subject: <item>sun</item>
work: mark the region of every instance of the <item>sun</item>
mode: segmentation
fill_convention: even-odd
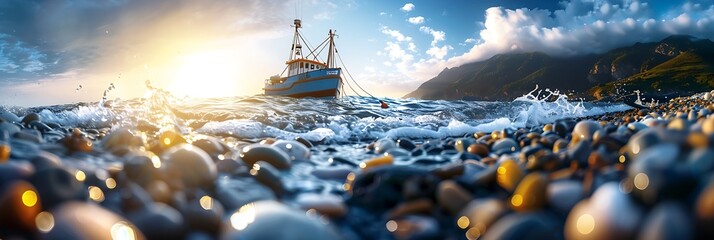
[[[174,68],[169,71],[171,71],[169,84],[167,87],[175,96],[187,96],[195,98],[205,98],[231,96],[235,96],[237,92],[239,77],[239,68],[240,64],[235,57],[226,52],[216,51],[206,51],[183,56],[178,58]]]

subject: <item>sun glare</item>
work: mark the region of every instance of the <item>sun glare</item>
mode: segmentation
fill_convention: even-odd
[[[228,96],[232,96],[236,95],[239,78],[239,74],[237,58],[233,57],[226,53],[216,51],[214,52],[203,52],[185,56],[179,58],[172,78],[167,88],[177,96],[186,96],[200,98],[204,98]]]

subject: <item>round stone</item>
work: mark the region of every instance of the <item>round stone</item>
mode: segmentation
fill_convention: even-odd
[[[291,164],[291,158],[288,154],[276,147],[267,145],[256,144],[252,144],[242,148],[240,156],[243,161],[249,166],[251,166],[259,161],[264,161],[269,163],[278,169],[286,169],[290,168]]]
[[[469,202],[469,204],[456,216],[457,218],[456,222],[458,227],[465,230],[473,235],[477,235],[479,236],[484,233],[500,218],[510,211],[510,210],[502,200],[491,198],[487,198],[483,199],[475,199]],[[480,234],[474,234],[478,232]]]
[[[480,143],[474,143],[469,146],[468,145],[467,151],[472,154],[477,155],[481,157],[485,157],[489,154],[489,150],[488,146],[485,145]]]
[[[646,204],[653,204],[665,196],[672,195],[669,191],[681,192],[685,194],[684,188],[674,188],[674,182],[684,180],[673,171],[679,155],[679,149],[677,145],[666,143],[653,146],[640,153],[634,160],[628,171],[628,182],[632,187],[632,195],[636,197]]]
[[[296,141],[302,144],[309,149],[313,147],[313,144],[308,140],[304,138],[300,137],[296,137],[295,140]]]
[[[451,180],[445,180],[440,183],[438,187],[436,197],[438,202],[441,207],[451,214],[455,214],[459,212],[465,206],[471,201],[472,197],[471,193],[459,185],[455,182]]]
[[[65,137],[61,140],[62,144],[69,150],[72,151],[87,152],[91,152],[93,148],[93,142],[85,136],[78,128],[74,128],[71,134]]]
[[[413,142],[408,139],[398,139],[396,145],[397,143],[397,146],[408,151],[411,151],[416,148],[416,146]]]
[[[644,221],[642,229],[638,235],[638,239],[658,240],[673,239],[693,239],[694,228],[692,224],[690,215],[688,213],[688,209],[676,202],[662,202],[657,205],[647,216]]]
[[[290,208],[278,202],[272,201],[260,201],[252,203],[246,204],[236,211],[230,214],[228,218],[224,220],[225,226],[220,239],[262,240],[267,239],[324,240],[341,239],[331,227],[317,218],[309,217],[305,212],[301,212]]]
[[[186,144],[179,144],[167,150],[164,154],[162,168],[164,168],[170,176],[179,176],[180,178],[187,187],[204,187],[213,185],[213,181],[216,179],[217,175],[216,167],[211,158],[211,157],[199,148]]]
[[[562,181],[556,181],[549,184],[547,190],[548,201],[550,206],[559,213],[565,216],[567,216],[571,209],[580,201],[584,198],[584,191],[582,183],[578,181],[570,180],[566,180]]]
[[[475,139],[469,138],[461,138],[457,140],[456,141],[454,145],[455,148],[458,152],[462,152],[467,150],[467,148],[475,142]]]
[[[392,165],[394,161],[394,157],[390,155],[386,155],[384,156],[383,156],[367,160],[366,160],[359,164],[360,169],[364,171],[380,166],[388,165]]]
[[[227,211],[232,211],[237,209],[244,205],[255,201],[264,200],[271,200],[276,198],[273,191],[259,183],[253,177],[239,178],[233,179],[226,177],[222,177],[218,179],[216,186],[216,199],[220,201]]]
[[[308,211],[312,209],[317,212],[332,218],[338,218],[342,217],[346,215],[348,210],[341,197],[336,195],[326,194],[305,193],[297,196],[296,198],[296,202],[303,210]]]
[[[524,175],[523,170],[516,162],[511,159],[509,159],[502,162],[497,169],[497,184],[507,191],[511,192],[515,189],[518,184],[523,176]]]
[[[3,206],[0,210],[0,215],[3,215],[0,219],[0,226],[6,229],[11,229],[13,228],[25,230],[35,230],[35,217],[41,212],[42,208],[39,192],[30,184],[24,181],[16,181],[3,186],[3,191],[0,191],[0,205]]]
[[[705,239],[710,239],[714,238],[714,229],[710,226],[714,226],[714,177],[709,177],[707,181],[703,183],[704,187],[696,198],[694,204],[693,211],[695,216],[697,229],[699,237]]]
[[[396,219],[391,219],[385,224],[386,230],[390,232],[392,238],[387,239],[440,239],[441,231],[438,221],[432,217],[428,216],[412,215],[407,216]]]
[[[68,202],[55,209],[50,213],[44,214],[41,220],[42,228],[40,228],[41,238],[46,239],[120,239],[141,240],[145,238],[141,231],[132,223],[110,211],[104,209],[95,204],[76,202]]]
[[[271,145],[282,150],[287,153],[291,160],[304,161],[309,161],[311,156],[311,150],[301,143],[296,141],[284,140],[279,140]]]
[[[525,213],[515,214],[510,214],[503,217],[493,224],[485,234],[473,228],[466,232],[467,239],[479,239],[479,235],[483,240],[510,239],[562,239],[562,231],[561,220],[552,214],[544,211]]]
[[[374,145],[374,149],[376,153],[381,154],[392,148],[396,147],[396,145],[394,141],[392,139],[388,138],[384,138],[377,140]]]
[[[492,152],[501,153],[508,153],[518,151],[520,148],[517,142],[514,140],[510,138],[505,138],[499,140],[494,143],[491,149]]]
[[[215,138],[211,137],[206,137],[208,138],[204,138],[193,141],[191,144],[205,151],[210,156],[215,158],[219,155],[224,153],[225,151],[219,140]]]
[[[102,143],[103,147],[110,150],[124,147],[133,146],[140,146],[144,143],[132,133],[130,129],[126,128],[120,128],[113,131],[110,134],[103,138]]]
[[[708,135],[710,135],[714,134],[714,117],[708,117],[702,124],[702,132]]]
[[[162,203],[152,203],[145,208],[139,211],[134,211],[128,214],[127,217],[148,239],[173,239],[182,238],[184,234],[184,220],[180,212],[172,207]]]
[[[280,197],[286,193],[285,187],[280,177],[280,172],[276,169],[270,164],[263,161],[259,161],[254,164],[249,172],[257,181],[266,186],[270,188],[276,195],[276,196]]]
[[[36,174],[32,176],[31,183],[36,187],[41,199],[42,205],[47,208],[53,207],[63,202],[70,200],[79,200],[86,199],[86,189],[80,181],[81,179],[83,182],[86,177],[85,173],[78,170],[73,173],[61,168],[46,168],[41,170],[38,170]]]
[[[2,119],[8,122],[13,123],[20,122],[21,120],[17,115],[4,109],[0,109],[0,119]],[[2,121],[0,121],[0,122],[4,122]]]
[[[572,136],[573,140],[572,141],[576,143],[580,141],[581,140],[593,140],[593,136],[595,132],[601,129],[601,125],[596,121],[590,120],[584,120],[579,122],[575,125],[575,126],[572,132]]]
[[[30,122],[35,121],[41,121],[41,116],[36,113],[30,113],[22,118],[21,123],[25,125],[28,125]]]
[[[626,194],[621,191],[618,183],[614,182],[610,182],[602,185],[594,192],[591,198],[579,202],[570,212],[565,223],[565,235],[566,239],[631,239],[635,237],[644,211]]]
[[[192,193],[195,197],[178,209],[182,213],[184,220],[191,229],[203,231],[217,237],[220,233],[222,222],[222,218],[225,212],[221,203],[212,197],[200,192]]]
[[[516,212],[523,212],[534,211],[543,208],[547,203],[547,185],[548,179],[544,175],[537,173],[531,173],[522,179],[516,188],[510,200],[510,205]]]

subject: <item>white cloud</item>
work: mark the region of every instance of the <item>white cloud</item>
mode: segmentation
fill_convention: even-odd
[[[438,42],[446,40],[445,39],[446,33],[442,31],[438,31],[426,26],[421,26],[419,30],[425,33],[430,34],[432,35],[433,39],[431,43],[432,46],[436,45]]]
[[[407,3],[400,9],[403,11],[408,12],[412,11],[415,7],[416,6],[412,3]]]
[[[426,53],[436,59],[442,59],[447,55],[449,50],[454,48],[448,45],[445,46],[439,47],[434,46],[429,49]]]
[[[385,12],[380,12],[379,14],[380,16],[384,16],[388,14]]]
[[[422,82],[436,75],[446,67],[456,67],[466,63],[484,60],[501,53],[538,51],[557,56],[569,56],[604,52],[619,47],[632,45],[637,42],[647,42],[658,41],[672,34],[686,34],[701,38],[714,38],[714,6],[710,3],[683,3],[661,15],[646,2],[634,0],[612,3],[604,1],[579,0],[561,2],[561,9],[553,11],[538,9],[507,9],[500,7],[493,7],[486,10],[482,29],[476,32],[478,37],[466,39],[464,43],[472,44],[472,48],[465,53],[447,58],[449,50],[453,49],[449,45],[439,46],[445,40],[446,33],[421,25],[420,31],[432,35],[431,45],[425,53],[431,58],[414,61],[408,68],[400,69],[400,73],[413,81],[413,90]]]
[[[397,41],[402,42],[408,42],[412,41],[412,38],[408,36],[403,35],[402,33],[397,30],[390,29],[387,27],[382,27],[381,30],[382,33],[390,36],[396,39]]]
[[[705,7],[692,5],[688,3],[682,5],[674,16],[668,17],[655,16],[647,3],[636,1],[628,1],[620,6],[606,3],[596,4],[586,1],[575,1],[564,3],[564,8],[553,12],[536,9],[506,9],[495,7],[487,9],[484,27],[479,34],[481,40],[468,53],[447,60],[451,68],[469,62],[484,60],[496,54],[514,51],[519,52],[539,51],[558,56],[568,56],[603,52],[618,47],[630,45],[639,42],[657,41],[673,34],[686,34],[707,38],[714,38],[714,6]]]
[[[407,49],[413,52],[416,52],[416,46],[413,42],[409,42],[408,44],[408,48]]]
[[[411,24],[416,24],[416,25],[424,23],[424,17],[420,16],[416,16],[418,17],[412,17],[408,18],[408,22],[413,23]]]

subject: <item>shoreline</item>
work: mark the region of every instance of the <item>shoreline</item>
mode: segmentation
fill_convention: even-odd
[[[536,238],[559,239],[606,239],[669,236],[680,238],[714,238],[712,207],[714,202],[714,101],[712,92],[673,99],[649,110],[636,109],[587,117],[560,120],[528,128],[510,129],[437,139],[378,139],[369,144],[322,145],[303,139],[264,139],[259,143],[249,144],[241,140],[180,134],[174,129],[139,124],[132,129],[120,128],[110,132],[68,127],[45,123],[37,113],[20,117],[5,111],[0,117],[0,205],[14,207],[1,210],[0,238],[111,238],[120,233],[133,239],[181,238],[204,239],[473,239]],[[340,155],[342,150],[348,151],[350,156]]]

